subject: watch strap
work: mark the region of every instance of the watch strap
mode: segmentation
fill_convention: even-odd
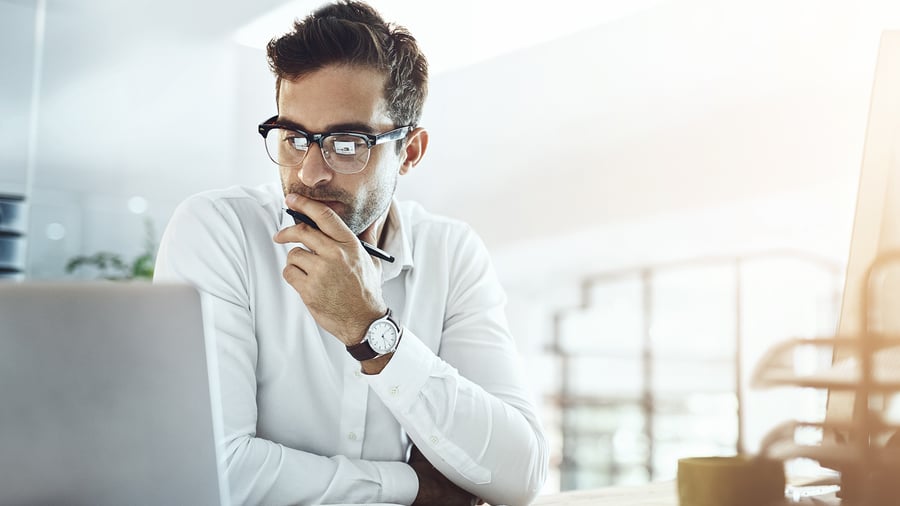
[[[367,340],[363,340],[363,341],[355,345],[345,347],[353,358],[360,362],[373,359],[379,355],[369,344]]]

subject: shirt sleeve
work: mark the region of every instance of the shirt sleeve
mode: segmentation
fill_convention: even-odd
[[[256,437],[257,414],[256,391],[257,346],[247,288],[247,261],[239,221],[231,210],[203,197],[194,197],[181,205],[175,212],[162,238],[157,260],[154,281],[188,282],[199,289],[212,309],[221,389],[224,440],[220,443],[220,452],[224,453],[226,474],[233,504],[266,504],[389,503],[412,504],[418,489],[418,482],[413,470],[405,462],[382,462],[312,454]]]
[[[456,250],[449,271],[450,290],[439,351],[437,355],[413,333],[406,328],[396,352],[380,374],[367,376],[372,388],[388,407],[429,461],[453,482],[492,504],[528,505],[539,492],[546,478],[548,459],[548,446],[527,389],[522,368],[505,319],[505,295],[493,271],[487,251],[480,239],[467,229]]]

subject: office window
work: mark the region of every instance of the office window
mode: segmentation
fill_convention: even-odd
[[[554,342],[548,350],[558,377],[548,401],[550,436],[563,439],[552,450],[562,490],[640,483],[674,478],[679,457],[734,454],[741,448],[754,452],[766,431],[783,418],[812,418],[825,411],[822,392],[755,392],[748,389],[747,381],[760,354],[781,339],[828,334],[834,331],[839,301],[840,271],[832,265],[815,258],[790,254],[774,254],[704,262],[694,261],[666,267],[639,269],[585,280],[582,306],[557,313]],[[797,357],[797,361],[822,360],[828,357]]]

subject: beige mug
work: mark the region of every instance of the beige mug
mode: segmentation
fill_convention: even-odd
[[[680,506],[764,506],[784,503],[785,479],[783,462],[775,460],[748,456],[735,456],[733,457],[707,457],[685,458],[679,460],[677,478],[679,502]]]

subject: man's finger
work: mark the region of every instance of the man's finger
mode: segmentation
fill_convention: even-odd
[[[288,253],[287,262],[288,267],[292,266],[297,268],[306,273],[308,273],[315,269],[314,263],[316,262],[316,254],[302,247],[295,247]]]
[[[300,268],[295,265],[291,264],[287,264],[283,269],[282,274],[283,279],[293,286],[293,285],[302,283],[308,277],[308,273],[304,271]]]
[[[315,250],[317,245],[323,244],[326,239],[323,232],[303,223],[289,226],[280,230],[273,236],[273,240],[277,243],[283,244],[292,243],[301,243]]]
[[[288,207],[307,215],[312,219],[323,233],[336,240],[342,242],[351,242],[356,240],[355,236],[335,211],[323,203],[303,196],[298,194],[291,193],[286,196],[285,202]]]

